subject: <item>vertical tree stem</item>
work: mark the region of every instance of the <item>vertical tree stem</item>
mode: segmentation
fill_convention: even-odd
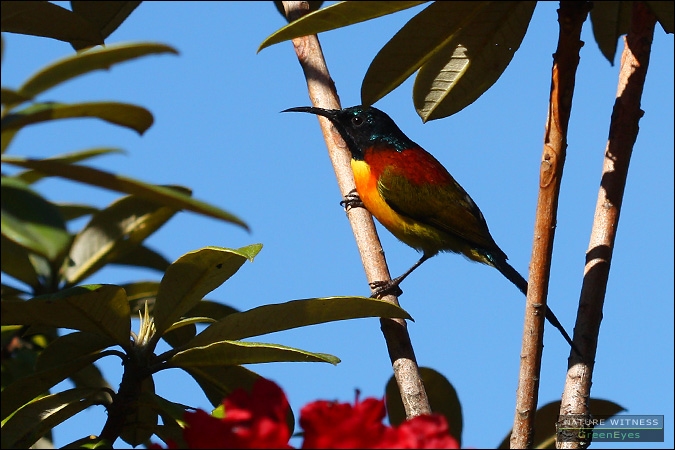
[[[571,354],[560,411],[561,416],[572,415],[589,416],[588,403],[603,307],[611,261],[632,150],[638,134],[639,121],[643,114],[640,104],[649,62],[656,18],[643,2],[634,2],[630,31],[626,37],[620,67],[617,94],[613,110],[603,164],[601,181],[584,272],[584,276],[575,328],[574,341],[581,351],[583,359]],[[566,439],[558,441],[559,448],[586,448],[590,442]]]
[[[419,373],[417,364],[405,321],[401,319],[381,319],[381,328],[385,339],[407,418],[430,413],[430,408],[425,390]],[[292,40],[295,51],[306,78],[311,102],[314,106],[329,109],[340,109],[341,107],[334,83],[330,77],[317,36],[313,35]],[[368,282],[389,280],[390,276],[379,239],[371,215],[363,208],[352,208],[347,211],[347,216],[352,228],[366,274]],[[355,188],[350,162],[351,157],[345,143],[326,118],[318,117],[337,179],[339,188],[343,197]],[[285,1],[283,3],[289,21],[295,20],[308,12],[307,2]],[[398,305],[396,296],[388,295],[382,299]]]
[[[558,10],[559,32],[558,46],[554,57],[548,115],[546,124],[544,146],[540,170],[540,185],[535,222],[532,255],[530,266],[528,292],[526,304],[518,388],[516,395],[516,409],[513,429],[510,442],[511,448],[531,448],[534,431],[534,418],[537,407],[545,313],[559,194],[567,146],[567,132],[575,83],[576,72],[579,61],[579,51],[583,44],[580,39],[581,29],[589,10],[588,2],[562,1]]]

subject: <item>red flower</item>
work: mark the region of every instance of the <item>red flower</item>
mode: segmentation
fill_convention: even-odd
[[[225,417],[221,419],[216,418],[201,410],[193,412],[186,412],[184,416],[187,426],[184,430],[184,439],[190,448],[293,448],[288,445],[290,431],[286,422],[286,415],[289,408],[288,402],[282,390],[274,383],[261,377],[254,385],[250,394],[242,389],[237,389],[224,400]]]

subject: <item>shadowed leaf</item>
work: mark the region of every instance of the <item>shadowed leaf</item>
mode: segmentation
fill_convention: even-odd
[[[590,14],[594,37],[602,53],[613,66],[619,37],[629,31],[632,11],[632,2],[610,1],[605,2],[594,2]]]
[[[81,1],[70,1],[73,12],[85,18],[97,28],[104,39],[114,32],[135,9],[142,2],[138,1],[107,1],[103,2]]]
[[[114,148],[95,148],[92,149],[70,153],[53,157],[45,158],[45,160],[52,161],[56,161],[64,163],[73,163],[83,161],[98,156],[113,153],[127,153],[123,150]],[[27,170],[16,174],[12,176],[30,184],[44,178],[49,175],[33,170]]]

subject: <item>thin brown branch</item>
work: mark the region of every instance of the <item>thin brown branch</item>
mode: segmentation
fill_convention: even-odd
[[[620,68],[617,95],[613,109],[608,141],[606,146],[600,187],[584,272],[584,276],[575,328],[574,342],[579,347],[584,359],[571,354],[561,406],[560,415],[588,416],[590,412],[588,406],[600,325],[611,261],[631,155],[639,131],[639,121],[643,114],[640,104],[649,62],[656,19],[644,2],[634,2],[630,30],[626,38]],[[590,442],[570,440],[559,442],[559,448],[586,448]]]
[[[400,319],[381,319],[381,328],[385,339],[407,418],[430,413],[430,408],[425,390],[419,373],[417,364],[405,321]],[[318,38],[313,35],[293,39],[293,46],[307,81],[309,96],[313,106],[330,109],[340,109],[341,107],[334,83],[328,71]],[[347,211],[347,216],[352,228],[366,274],[368,282],[389,280],[390,276],[379,239],[371,215],[363,208],[352,208]],[[351,157],[345,143],[326,118],[318,117],[335,173],[340,191],[343,197],[355,188],[350,162]],[[295,20],[308,12],[307,2],[283,1],[284,7],[289,21]],[[388,295],[382,299],[398,305],[396,296]]]
[[[576,2],[562,1],[558,10],[559,32],[558,46],[554,57],[548,115],[546,126],[543,152],[540,170],[540,185],[534,230],[534,236],[525,313],[519,380],[516,396],[516,407],[514,423],[510,444],[511,448],[531,448],[534,431],[534,420],[537,407],[546,303],[560,187],[566,154],[568,127],[580,50],[583,44],[580,39],[581,29],[589,10],[589,2]]]

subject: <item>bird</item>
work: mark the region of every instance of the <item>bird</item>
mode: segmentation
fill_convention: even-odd
[[[341,203],[347,207],[364,206],[381,224],[399,240],[422,253],[421,258],[403,274],[389,281],[370,283],[378,297],[391,293],[401,295],[400,283],[427,260],[441,252],[460,253],[470,260],[494,267],[523,293],[527,295],[528,283],[522,275],[507,262],[507,257],[490,234],[486,220],[476,203],[440,162],[435,157],[405,135],[386,113],[372,106],[360,105],[342,109],[326,109],[315,107],[293,107],[281,112],[303,112],[323,116],[331,122],[345,142],[351,155],[351,164],[356,188]],[[579,353],[571,338],[553,312],[547,307],[545,317],[562,335],[575,352]]]

